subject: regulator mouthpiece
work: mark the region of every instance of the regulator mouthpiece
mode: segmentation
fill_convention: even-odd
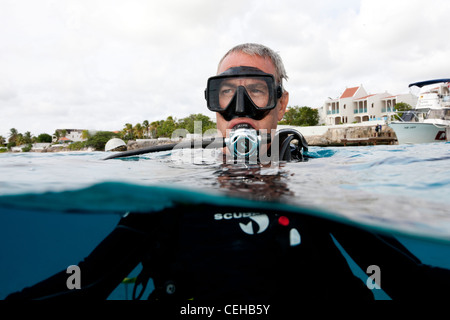
[[[234,158],[242,160],[247,160],[252,159],[256,162],[262,138],[259,134],[257,130],[249,126],[243,125],[237,125],[230,133],[229,138],[225,139],[226,144]],[[267,136],[265,141],[269,139]]]
[[[239,159],[250,158],[256,156],[258,151],[259,141],[256,130],[252,129],[236,129],[238,130],[233,130],[226,142],[228,147],[230,151],[235,157]]]

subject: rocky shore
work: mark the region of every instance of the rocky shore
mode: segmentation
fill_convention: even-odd
[[[381,123],[372,123],[326,126],[303,127],[289,126],[279,126],[279,128],[292,128],[301,132],[310,146],[319,146],[323,147],[330,146],[336,146],[368,144],[397,144],[395,132],[390,127],[385,124]],[[128,150],[134,150],[158,145],[178,143],[181,139],[158,138],[160,139],[141,139],[128,141],[126,148]],[[35,144],[30,152],[71,152],[70,148],[66,145]],[[87,152],[96,151],[91,148],[85,148],[81,151]],[[376,131],[376,125],[381,125],[381,131]],[[19,153],[22,150],[12,150]]]
[[[302,130],[302,127],[297,128],[304,136],[310,146],[339,146],[348,145],[352,143],[356,144],[364,143],[366,140],[368,144],[370,138],[378,138],[378,144],[396,144],[396,136],[394,131],[386,125],[381,125],[381,131],[377,132],[376,129],[376,125],[366,126],[355,126],[340,126],[330,127],[322,134],[317,135],[312,134],[308,134],[308,130]]]
[[[36,144],[32,144],[31,148],[28,152],[46,153],[61,152],[72,152],[77,151],[88,152],[95,151],[90,147],[86,147],[79,150],[72,150],[70,149],[68,144],[61,144],[55,145],[48,143],[34,143]],[[11,148],[10,152],[23,152],[22,148],[28,147],[25,145],[21,145],[23,146],[19,146]]]
[[[181,139],[180,139],[158,138],[160,139],[144,139],[132,140],[128,141],[127,146],[127,150],[135,150],[137,149],[150,147],[158,145],[170,144],[177,143],[181,141]]]
[[[391,144],[396,143],[396,138],[395,133],[391,128],[384,124],[379,123],[381,126],[381,131],[377,132],[376,127],[378,123],[371,123],[367,124],[357,124],[347,125],[325,126],[304,127],[288,126],[279,126],[279,128],[292,128],[301,132],[310,146],[320,146],[324,147],[329,146],[337,146],[365,144],[374,144],[368,139],[376,138],[377,144]],[[182,141],[179,139],[159,138],[161,139],[145,139],[133,141],[129,141],[127,145],[127,150],[132,150],[165,144],[176,143]]]

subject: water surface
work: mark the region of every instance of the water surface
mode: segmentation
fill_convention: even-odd
[[[104,202],[104,210],[128,211],[134,208],[129,200],[131,195],[138,197],[139,189],[130,191],[130,187],[151,186],[167,186],[196,191],[229,195],[262,201],[275,201],[302,206],[312,206],[360,221],[383,224],[396,228],[401,228],[450,239],[450,196],[450,151],[448,143],[414,145],[320,148],[310,147],[309,152],[310,160],[302,163],[283,163],[271,167],[222,165],[218,160],[217,152],[209,150],[164,152],[123,159],[103,160],[108,154],[103,152],[85,153],[81,152],[65,153],[25,153],[0,155],[0,196],[13,195],[38,194],[48,192],[60,192],[85,189],[106,182],[119,182],[129,184],[128,188],[123,189],[114,199],[101,188],[91,193],[91,199],[73,198],[72,208],[89,208],[97,202]],[[140,207],[144,211],[148,204],[142,203]],[[30,206],[36,204],[30,200]]]

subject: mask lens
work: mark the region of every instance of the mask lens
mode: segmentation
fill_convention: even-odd
[[[244,87],[247,94],[257,108],[268,109],[275,107],[276,103],[275,84],[272,76],[253,76],[251,77],[225,77],[210,78],[208,82],[207,92],[208,102],[208,108],[213,111],[219,111],[224,110],[228,106],[235,96],[239,87]]]

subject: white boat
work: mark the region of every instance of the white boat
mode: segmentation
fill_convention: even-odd
[[[400,144],[430,143],[439,142],[445,142],[450,139],[450,79],[438,79],[436,80],[425,81],[410,84],[409,87],[416,87],[420,88],[417,104],[415,108],[409,111],[403,113],[400,121],[392,121],[387,124],[395,131],[399,145]]]

